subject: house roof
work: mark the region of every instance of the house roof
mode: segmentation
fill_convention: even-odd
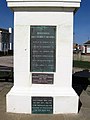
[[[9,30],[1,28],[0,27],[0,32],[2,32],[5,33],[3,32],[8,33],[9,31]]]
[[[90,44],[90,40],[88,40],[88,41],[83,44],[86,45]]]

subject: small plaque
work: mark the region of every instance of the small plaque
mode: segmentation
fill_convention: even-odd
[[[32,97],[32,114],[53,114],[53,98],[51,97]]]
[[[42,73],[44,74],[40,73],[32,73],[32,83],[35,84],[53,84],[54,75],[52,74],[46,74]]]

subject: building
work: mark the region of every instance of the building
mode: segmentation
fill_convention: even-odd
[[[12,28],[7,29],[9,30],[1,28],[0,29],[0,51],[3,52],[8,52],[8,50],[13,50],[13,39]]]
[[[90,54],[90,40],[88,40],[88,41],[84,43],[84,48],[83,52],[86,54]]]

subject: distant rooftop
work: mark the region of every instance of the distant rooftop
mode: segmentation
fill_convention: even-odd
[[[0,32],[9,32],[9,30],[7,29],[0,28]]]
[[[3,28],[0,28],[0,33],[12,33],[12,28],[11,27],[7,29]]]
[[[88,41],[83,44],[85,45],[90,44],[90,40],[88,40]]]

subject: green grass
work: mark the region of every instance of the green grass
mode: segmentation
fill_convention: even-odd
[[[83,68],[88,69],[90,69],[90,62],[84,61],[80,61],[74,60],[73,63],[73,67]]]

